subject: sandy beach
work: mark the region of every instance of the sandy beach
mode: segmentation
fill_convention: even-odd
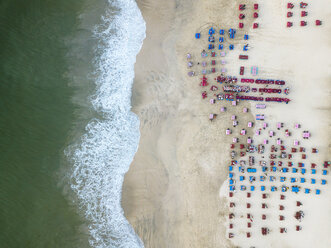
[[[311,247],[326,248],[331,246],[329,231],[331,220],[330,182],[321,188],[321,195],[299,193],[286,198],[285,220],[289,231],[285,234],[280,233],[278,219],[279,190],[268,199],[268,212],[270,235],[261,236],[260,226],[265,222],[255,217],[250,239],[246,238],[246,222],[241,218],[235,218],[236,236],[229,240],[229,213],[233,212],[228,203],[237,200],[235,215],[246,215],[247,209],[238,207],[247,203],[246,195],[239,191],[232,200],[229,196],[229,174],[228,167],[231,163],[230,148],[233,137],[224,131],[229,127],[236,131],[246,128],[248,137],[253,137],[255,144],[262,143],[267,131],[256,137],[254,131],[262,126],[262,122],[256,123],[255,114],[264,114],[269,126],[277,133],[276,122],[284,122],[284,129],[293,129],[292,137],[287,139],[282,133],[283,145],[291,148],[293,139],[300,139],[302,130],[310,130],[311,139],[302,141],[307,150],[317,146],[319,154],[309,154],[306,164],[315,163],[322,167],[323,161],[330,160],[330,95],[331,63],[328,57],[331,53],[330,24],[330,9],[326,0],[317,0],[309,3],[308,27],[300,27],[296,24],[291,28],[286,28],[286,3],[256,1],[259,5],[258,29],[252,29],[253,17],[252,2],[247,10],[244,29],[238,30],[239,1],[209,0],[164,1],[136,0],[146,22],[147,32],[142,49],[138,55],[135,70],[135,79],[132,99],[133,111],[140,119],[140,144],[123,186],[122,203],[125,215],[146,247],[170,248],[265,247]],[[239,66],[245,66],[248,75],[250,66],[258,66],[260,78],[282,78],[290,88],[291,103],[268,103],[266,109],[261,110],[255,109],[255,102],[240,101],[237,107],[232,107],[230,102],[218,101],[212,106],[207,99],[201,99],[201,68],[201,50],[208,48],[207,31],[212,26],[217,29],[236,28],[238,37],[248,33],[250,37],[249,59],[244,61],[238,60],[238,55],[242,53],[243,40],[237,39],[233,41],[235,49],[226,55],[226,74],[239,77]],[[292,214],[295,210],[292,206],[297,201],[302,202],[305,216],[300,233],[289,228],[298,224]],[[197,76],[188,77],[187,53],[191,54]],[[249,201],[261,205],[261,192],[257,191]],[[252,206],[253,216],[263,214],[261,207]],[[238,118],[238,125],[233,128],[231,118],[235,114]],[[317,19],[323,20],[323,25],[318,27],[313,23]],[[217,114],[216,119],[211,122],[208,117],[212,113]],[[301,123],[302,129],[294,130],[294,123]],[[299,23],[301,19],[297,15],[291,20],[295,23]],[[193,37],[198,31],[203,37],[198,40]],[[255,122],[254,128],[247,128],[248,122]],[[208,75],[209,82],[214,82],[214,75]],[[270,144],[266,145],[267,151],[275,141],[270,139]],[[228,111],[221,113],[220,107],[226,107]],[[294,157],[293,162],[298,163],[300,158]],[[243,113],[243,108],[247,108],[249,113]],[[300,13],[297,5],[294,13]]]

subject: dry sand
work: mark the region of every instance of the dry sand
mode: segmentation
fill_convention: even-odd
[[[208,120],[209,113],[220,113],[221,104],[210,105],[200,97],[199,77],[187,78],[186,53],[191,52],[195,61],[199,61],[200,51],[207,45],[206,38],[198,41],[193,38],[196,31],[203,31],[209,26],[230,28],[238,25],[238,1],[211,0],[207,1],[199,0],[174,1],[154,0],[137,0],[147,25],[147,37],[137,58],[135,83],[133,93],[133,111],[139,116],[141,124],[141,138],[139,148],[124,182],[122,203],[126,216],[147,247],[193,248],[198,247],[210,248],[225,247],[249,247],[245,239],[238,238],[231,242],[226,238],[226,224],[229,211],[227,198],[223,194],[226,190],[231,138],[225,135],[225,130],[230,124],[230,115],[235,114],[240,116],[239,129],[249,121],[255,120],[252,113],[240,114],[243,107],[252,107],[247,103],[240,103],[240,107],[234,108],[218,117],[213,123]],[[292,92],[290,96],[293,100],[289,105],[281,104],[271,104],[265,112],[271,125],[279,120],[289,125],[299,119],[301,124],[313,134],[311,142],[318,145],[320,161],[327,159],[329,155],[329,143],[330,107],[328,86],[330,82],[330,29],[329,22],[330,12],[320,7],[327,4],[327,0],[315,0],[311,7],[313,17],[309,16],[310,26],[301,29],[296,27],[290,30],[285,28],[285,3],[267,2],[260,2],[260,28],[252,32],[250,60],[239,64],[237,49],[226,57],[229,64],[225,65],[231,75],[238,75],[239,65],[259,66],[261,77],[268,78],[281,78],[289,82]],[[307,223],[302,233],[293,235],[289,233],[279,246],[279,234],[256,238],[250,240],[258,247],[314,247],[313,244],[319,242],[317,247],[330,247],[331,242],[327,230],[331,224],[330,201],[325,194],[321,194],[318,206],[306,197],[302,199],[313,217],[308,218]],[[311,21],[316,19],[321,19],[325,22],[323,27],[314,27]],[[252,18],[246,18],[247,26],[251,27]],[[298,245],[297,239],[308,240]],[[242,36],[244,31],[237,31]],[[323,237],[323,243],[318,240]]]

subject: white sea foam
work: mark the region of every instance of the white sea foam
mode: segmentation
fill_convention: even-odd
[[[73,162],[73,171],[71,175],[71,187],[78,199],[78,203],[89,223],[90,241],[91,246],[100,248],[111,247],[135,248],[144,246],[141,241],[125,218],[121,206],[121,194],[124,175],[128,170],[139,144],[139,120],[131,111],[131,93],[134,76],[134,64],[138,53],[145,37],[145,24],[140,11],[134,0],[109,0],[108,8],[102,18],[101,24],[95,27],[94,34],[98,42],[94,61],[95,67],[96,91],[91,98],[94,109],[101,116],[90,121],[86,127],[86,132],[82,137],[79,144],[68,148],[67,155]]]

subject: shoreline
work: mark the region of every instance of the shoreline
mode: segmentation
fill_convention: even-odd
[[[229,213],[229,199],[225,196],[228,188],[228,170],[231,138],[224,134],[232,114],[240,116],[239,130],[249,121],[254,121],[255,111],[252,103],[240,102],[240,108],[231,109],[231,112],[223,113],[213,123],[208,120],[209,113],[219,113],[220,104],[210,105],[201,99],[201,91],[198,86],[200,75],[192,78],[187,78],[186,53],[191,52],[194,60],[199,60],[200,51],[208,43],[195,40],[194,33],[204,29],[206,24],[217,23],[217,27],[237,27],[237,19],[233,17],[238,1],[230,3],[222,0],[204,1],[187,1],[176,4],[174,0],[165,2],[158,0],[153,2],[138,0],[137,2],[145,20],[147,28],[144,42],[135,64],[135,79],[132,95],[132,111],[139,117],[141,137],[138,150],[124,180],[122,198],[122,205],[125,215],[146,247],[233,247],[242,245],[245,239],[237,239],[231,242],[227,237],[227,217]],[[288,105],[272,105],[265,111],[272,126],[278,121],[285,121],[288,126],[306,113],[307,118],[299,120],[315,134],[308,144],[320,142],[320,160],[326,160],[330,150],[325,131],[329,132],[330,117],[323,125],[317,120],[323,117],[323,113],[330,113],[330,103],[327,99],[329,94],[317,89],[314,93],[300,86],[303,81],[307,87],[311,80],[318,80],[318,86],[325,87],[330,77],[315,77],[307,73],[300,77],[303,67],[321,74],[331,65],[326,63],[320,70],[314,65],[297,65],[304,59],[300,50],[295,48],[296,44],[310,53],[319,53],[323,58],[322,48],[315,52],[309,42],[318,43],[316,38],[306,42],[300,41],[310,36],[300,31],[290,31],[275,25],[271,20],[283,10],[275,3],[265,3],[260,22],[267,26],[260,29],[239,31],[241,34],[249,31],[252,39],[253,48],[248,62],[241,62],[245,65],[259,65],[262,78],[271,77],[280,77],[288,81],[294,90],[291,94],[292,102]],[[235,51],[234,56],[229,54],[228,75],[237,75],[240,64],[234,61]],[[313,229],[307,227],[299,236],[292,234],[283,241],[290,247],[296,244],[296,238],[301,238]],[[255,244],[271,245],[283,236],[272,234],[269,239],[250,239]],[[262,31],[273,37],[281,36],[282,44],[263,35]],[[316,104],[312,105],[304,99],[311,94]],[[293,53],[294,59],[285,61],[287,53]],[[242,115],[242,107],[250,109],[249,113]],[[311,209],[315,209],[308,200],[303,199]],[[312,244],[317,241],[312,237],[306,242]],[[323,197],[322,203],[331,206]],[[319,30],[310,31],[316,36]],[[253,130],[248,130],[248,135],[253,135]],[[283,17],[279,17],[279,22],[284,22]],[[247,22],[252,23],[252,18],[247,18]],[[310,223],[317,228],[316,221]],[[279,46],[280,52],[272,47]],[[326,101],[319,101],[321,95]],[[271,13],[269,18],[263,13]],[[295,107],[297,111],[287,106]],[[324,49],[330,48],[325,45]]]

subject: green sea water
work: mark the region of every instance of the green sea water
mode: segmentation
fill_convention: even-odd
[[[68,199],[63,195],[62,188],[58,186],[58,174],[63,158],[63,151],[69,142],[68,137],[74,127],[76,108],[72,100],[74,93],[67,76],[69,66],[67,56],[68,52],[67,39],[78,30],[79,24],[77,20],[82,10],[82,2],[75,0],[1,0],[0,5],[0,153],[0,248],[77,247],[88,247],[87,237],[84,227],[84,222],[73,205],[70,205]]]

